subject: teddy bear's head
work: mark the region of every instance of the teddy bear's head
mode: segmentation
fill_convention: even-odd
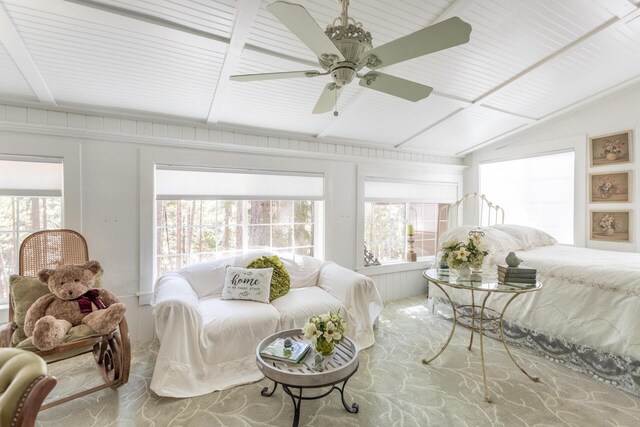
[[[89,261],[83,265],[64,265],[60,266],[55,269],[43,269],[38,273],[38,277],[41,282],[49,287],[50,291],[60,299],[71,300],[81,296],[94,286],[95,281],[95,277],[101,270],[100,264],[96,261]]]

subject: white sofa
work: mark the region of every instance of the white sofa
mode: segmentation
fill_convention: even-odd
[[[371,279],[331,262],[324,262],[310,257],[298,256],[294,258],[280,257],[291,276],[291,291],[269,304],[251,301],[220,299],[224,281],[224,270],[227,265],[243,267],[259,256],[272,254],[262,251],[188,266],[179,271],[162,275],[156,283],[153,301],[156,332],[160,342],[160,346],[150,388],[159,396],[180,397],[192,397],[260,380],[263,376],[255,363],[255,350],[258,343],[267,336],[281,330],[302,327],[306,319],[312,315],[340,309],[348,325],[347,336],[354,340],[362,350],[374,344],[373,323],[384,307],[375,285]]]

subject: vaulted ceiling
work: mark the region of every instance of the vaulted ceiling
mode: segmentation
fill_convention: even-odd
[[[640,80],[640,0],[394,0],[350,0],[350,14],[372,32],[374,47],[456,15],[473,25],[470,43],[385,68],[386,72],[434,87],[432,95],[416,104],[366,89],[353,82],[345,88],[338,104],[339,116],[310,114],[327,79],[297,79],[243,83],[229,81],[229,75],[319,68],[314,55],[264,8],[272,0],[0,0],[0,100],[7,102],[143,115],[313,136],[317,138],[401,148],[432,153],[462,155],[598,97]],[[340,7],[336,0],[289,0],[303,5],[323,29],[339,15]]]

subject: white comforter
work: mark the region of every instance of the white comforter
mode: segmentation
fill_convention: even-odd
[[[551,245],[518,252],[525,264],[538,270],[538,277],[544,286],[541,290],[518,297],[513,301],[505,315],[506,319],[551,337],[560,338],[607,352],[640,360],[640,254],[597,250],[559,245]],[[494,294],[489,299],[488,306],[500,310],[511,295]],[[446,288],[454,300],[460,302],[469,300],[469,292]],[[494,254],[492,262],[503,262],[506,252]],[[443,296],[435,286],[431,286],[432,296]]]

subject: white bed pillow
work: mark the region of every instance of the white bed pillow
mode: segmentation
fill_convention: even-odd
[[[536,247],[553,245],[557,243],[556,239],[544,231],[531,227],[521,225],[509,224],[501,224],[490,227],[503,232],[511,236],[519,242],[519,249],[524,250],[532,249]]]
[[[226,300],[249,300],[266,303],[269,303],[271,279],[273,274],[273,268],[251,269],[243,268],[239,267],[227,266],[225,272],[224,284],[221,299]]]
[[[482,240],[490,253],[494,253],[508,251],[513,251],[521,249],[520,244],[514,237],[491,226],[489,227],[480,227],[480,228],[485,234]],[[472,230],[478,229],[479,227],[470,225],[462,225],[454,228],[446,232],[440,237],[438,249],[441,249],[444,244],[452,240],[463,242],[467,241],[469,237],[469,232]]]
[[[291,284],[291,288],[299,288],[312,287],[317,285],[320,269],[324,261],[313,257],[300,255],[278,255],[279,259],[281,260],[290,276]]]

